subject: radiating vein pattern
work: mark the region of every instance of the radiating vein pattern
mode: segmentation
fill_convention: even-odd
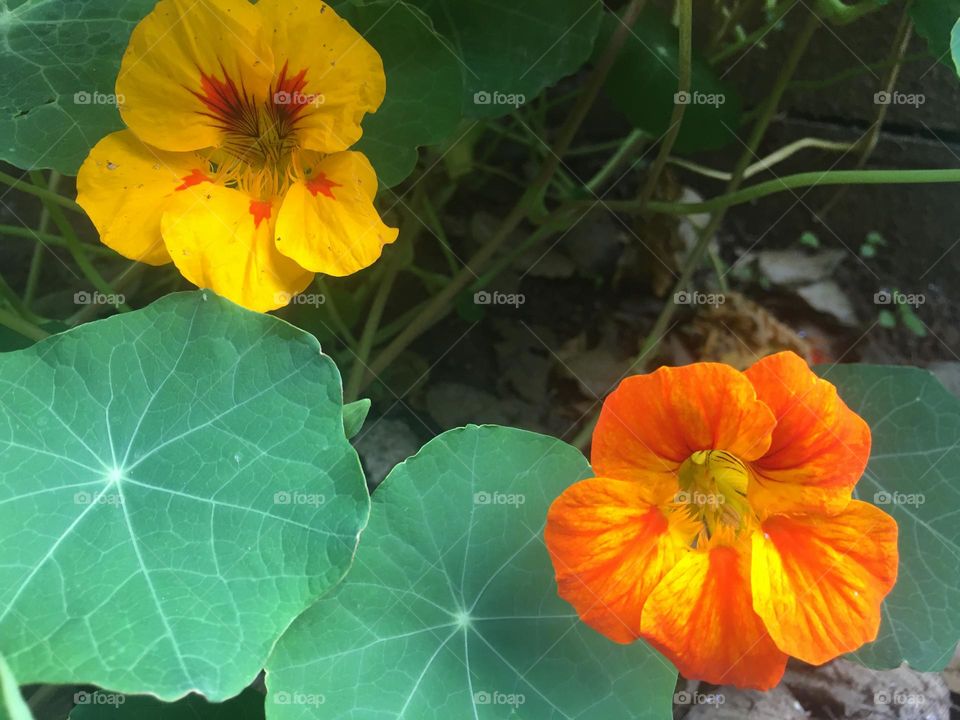
[[[885,602],[878,639],[855,653],[859,660],[874,668],[896,668],[905,660],[917,670],[930,671],[942,669],[952,656],[960,634],[960,501],[960,401],[952,395],[928,372],[912,368],[841,364],[824,372],[826,378],[837,385],[843,399],[871,425],[873,452],[866,472],[856,489],[860,498],[878,505],[896,519],[899,527],[900,565],[897,583]]]
[[[169,296],[146,309],[86,325],[22,351],[0,355],[0,649],[23,682],[91,682],[120,692],[153,692],[171,699],[196,688],[214,700],[234,696],[256,675],[281,630],[346,572],[368,513],[368,499],[357,456],[343,434],[340,375],[312,337],[275,318],[248,312],[206,291]]]
[[[565,487],[591,473],[581,453],[557,440],[507,427],[470,427],[444,433],[392,472],[374,494],[370,521],[347,579],[294,623],[267,664],[267,716],[272,720],[323,718],[359,720],[425,720],[509,718],[609,720],[663,717],[669,713],[676,673],[668,663],[642,643],[629,646],[614,645],[579,622],[577,615],[558,596],[542,533],[548,505]]]

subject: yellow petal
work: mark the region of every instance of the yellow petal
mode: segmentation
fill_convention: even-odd
[[[129,130],[106,135],[92,150],[81,167],[77,178],[78,202],[85,210],[96,227],[104,244],[128,258],[154,265],[169,263],[171,259],[161,237],[160,219],[165,203],[183,185],[200,177],[207,167],[206,160],[193,153],[171,153],[145,145]]]
[[[261,34],[262,20],[257,8],[246,0],[162,0],[134,29],[119,72],[116,85],[121,114],[125,122],[142,140],[157,147],[173,151],[187,151],[222,145],[225,138],[218,113],[211,110],[209,103],[215,100],[223,107],[233,107],[245,97],[266,102],[274,69],[271,50]]]
[[[277,248],[304,268],[329,275],[345,276],[369,266],[380,257],[383,245],[395,242],[398,230],[385,226],[373,204],[377,186],[376,174],[363,153],[343,152],[328,156],[311,168],[310,180],[293,184],[284,198],[277,222]]]
[[[386,83],[382,61],[376,50],[353,28],[327,5],[316,0],[261,0],[256,6],[263,15],[265,36],[271,41],[276,70],[274,88],[278,104],[294,103],[302,108],[296,126],[298,139],[302,147],[323,152],[344,151],[358,141],[362,134],[360,123],[365,113],[375,111],[384,99]],[[276,82],[282,76],[284,83]]]
[[[898,572],[897,525],[894,519],[874,506],[858,500],[852,500],[843,511],[834,516],[802,515],[770,517],[753,537],[752,567],[753,607],[763,620],[771,636],[781,650],[810,664],[821,664],[877,638],[881,617],[881,603],[894,585]]]
[[[173,261],[184,276],[199,287],[209,288],[238,304],[253,310],[265,311],[286,305],[291,297],[305,289],[314,275],[277,252],[274,241],[274,222],[276,204],[260,203],[238,190],[204,183],[179,192],[170,200],[162,218],[162,233]]]

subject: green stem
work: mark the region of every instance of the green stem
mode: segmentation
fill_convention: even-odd
[[[730,45],[710,56],[708,61],[714,65],[733,55],[746,47],[753,47],[760,39],[764,37],[780,23],[783,18],[794,6],[793,1],[789,0],[776,8],[774,15],[769,22]]]
[[[0,225],[0,236],[17,237],[38,240],[38,245],[41,249],[45,245],[61,248],[69,248],[68,242],[61,236],[25,227],[8,225]],[[84,248],[87,253],[105,257],[118,258],[118,253],[105,246],[93,246],[84,244]]]
[[[86,255],[86,249],[66,217],[61,206],[42,194],[41,199],[50,214],[52,220],[59,230],[65,241],[68,249],[77,265],[86,277],[98,291],[106,295],[116,295],[111,285],[100,273]],[[124,303],[118,305],[119,311],[129,311],[129,307]],[[34,187],[38,187],[42,182],[42,176],[36,178]]]
[[[796,71],[814,33],[822,21],[815,15],[810,14],[795,40],[786,60],[781,68],[771,92],[767,95],[759,117],[752,130],[744,150],[734,168],[731,180],[727,188],[727,195],[735,194],[739,188],[746,170],[753,160],[791,78]],[[687,288],[694,274],[699,267],[713,237],[724,219],[727,206],[723,205],[714,212],[706,226],[701,230],[697,243],[685,260],[677,281],[641,348],[631,368],[639,372],[644,370],[654,350],[668,333],[677,307],[671,300],[675,294]],[[573,443],[582,449],[589,443],[598,415],[594,415],[578,433]],[[652,203],[647,207],[653,211]]]
[[[31,322],[0,307],[0,324],[1,324],[30,339],[36,341],[42,340],[51,335]]]
[[[370,356],[385,308],[396,277],[398,268],[395,259],[391,258],[386,261],[390,264],[378,287],[360,340],[359,345],[344,394],[345,402],[351,402],[358,399],[367,370]]]
[[[324,306],[329,313],[331,320],[341,337],[341,341],[345,342],[348,347],[352,349],[357,347],[357,342],[356,338],[350,329],[345,323],[328,285],[324,277],[318,275],[313,282],[324,298]]]
[[[859,19],[865,15],[880,9],[887,4],[887,0],[863,0],[851,5],[846,4],[843,0],[816,0],[816,9],[819,14],[833,23],[839,25],[847,24]]]
[[[602,186],[606,183],[616,170],[621,166],[625,159],[632,155],[647,139],[647,135],[644,131],[635,129],[619,142],[614,153],[597,173],[586,183],[585,188],[592,194],[597,194]]]
[[[20,191],[36,196],[48,202],[63,208],[69,209],[84,215],[83,209],[74,201],[48,189],[42,185],[36,185],[2,172],[0,172],[0,182]]]
[[[43,265],[45,248],[42,243],[36,243],[31,259],[24,291],[23,300],[25,307],[29,308],[35,297],[39,283]],[[39,233],[46,233],[50,223],[50,215],[45,205],[42,210],[37,229]],[[51,192],[57,192],[61,176],[58,171],[51,171],[47,185],[47,189]]]
[[[647,0],[631,0],[618,27],[595,66],[588,82],[560,131],[556,145],[544,162],[538,175],[505,218],[497,230],[443,290],[437,294],[418,316],[370,363],[370,367],[357,389],[361,391],[418,337],[452,309],[452,301],[474,278],[474,273],[483,269],[503,244],[528,215],[530,209],[538,206],[542,201],[542,195],[562,163],[562,156],[566,153],[594,103],[627,37],[645,5]]]
[[[646,206],[657,189],[660,178],[680,131],[686,107],[686,104],[675,102],[671,117],[671,123],[666,136],[662,142],[655,160],[645,183],[639,195],[638,203],[642,207]],[[692,0],[678,0],[679,22],[679,63],[678,94],[688,94],[691,86],[692,38],[693,12]]]
[[[854,170],[814,171],[794,174],[767,181],[696,203],[679,203],[660,201],[651,201],[644,207],[637,201],[606,201],[605,205],[611,210],[633,213],[646,211],[674,215],[687,215],[719,211],[773,194],[799,188],[818,186],[955,183],[960,182],[960,169],[927,169],[919,170],[891,169],[887,170]],[[582,206],[589,202],[583,201]]]

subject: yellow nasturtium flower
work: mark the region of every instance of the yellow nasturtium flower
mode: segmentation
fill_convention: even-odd
[[[263,311],[280,307],[308,286],[316,272],[343,277],[371,265],[398,233],[384,224],[372,203],[378,186],[375,173],[364,154],[347,150],[361,138],[361,118],[379,107],[385,95],[385,76],[380,55],[345,21],[319,0],[261,0],[255,5],[243,0],[162,0],[134,29],[115,84],[121,113],[128,129],[108,135],[94,147],[78,173],[78,201],[96,225],[103,243],[127,257],[155,265],[173,262],[186,279],[252,309]]]

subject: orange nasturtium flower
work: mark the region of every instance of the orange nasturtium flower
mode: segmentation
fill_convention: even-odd
[[[103,243],[127,257],[156,265],[172,262],[191,283],[211,289],[252,310],[279,308],[308,286],[315,273],[344,276],[371,265],[380,256],[383,245],[395,241],[398,232],[383,223],[373,204],[378,179],[364,154],[347,150],[361,138],[361,118],[379,107],[385,95],[385,76],[380,55],[344,20],[320,0],[224,0],[162,0],[134,29],[115,84],[121,116],[129,129],[106,136],[92,150],[78,174],[78,201],[96,225]]]
[[[545,536],[562,594],[589,626],[623,644],[642,637],[668,657],[687,678],[768,690],[782,678],[788,655],[818,665],[876,638],[882,601],[895,582],[898,567],[897,524],[874,505],[850,498],[869,457],[871,437],[868,425],[842,402],[833,385],[817,377],[797,355],[787,352],[765,357],[743,373],[723,364],[700,363],[627,378],[606,400],[593,438],[592,463],[596,477],[573,484],[551,505]]]

